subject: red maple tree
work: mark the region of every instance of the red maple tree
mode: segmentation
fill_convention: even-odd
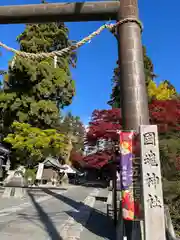
[[[101,168],[106,165],[111,161],[112,157],[112,152],[104,151],[100,151],[102,152],[97,152],[95,153],[84,157],[84,159],[83,159],[86,164],[86,167],[95,168]]]
[[[165,100],[167,101],[159,100],[154,100],[149,106],[150,120],[151,124],[157,124],[158,126],[159,132],[164,133],[162,132],[172,131],[176,131],[180,129],[180,101],[178,100]]]
[[[87,133],[86,139],[87,141],[87,145],[96,145],[99,139],[109,139],[113,141],[118,140],[118,136],[115,131],[122,129],[122,125],[121,110],[119,109],[111,109],[109,110],[95,110],[92,114],[91,122],[89,124],[89,129]],[[149,104],[149,108],[150,120],[151,124],[158,124],[158,129],[160,133],[165,133],[171,131],[176,131],[180,129],[180,100],[154,100]],[[87,164],[97,168],[105,165],[109,162],[113,155],[106,151],[101,151],[85,157],[84,156],[84,160]]]
[[[91,146],[95,146],[97,144],[98,140],[109,140],[113,142],[118,140],[118,136],[117,131],[121,129],[122,120],[121,115],[121,110],[119,109],[111,109],[109,110],[95,110],[92,114],[91,121],[89,124],[89,129],[87,133],[86,138],[87,145]],[[84,157],[84,162],[86,162],[87,166],[96,168],[100,168],[108,164],[112,159],[112,155],[113,155],[112,151],[108,151],[106,148],[104,151],[102,150],[89,155]]]
[[[89,130],[86,137],[89,144],[92,143],[92,144],[96,142],[96,141],[101,138],[104,139],[118,140],[118,136],[116,132],[121,129],[122,120],[121,115],[121,110],[119,109],[113,109],[109,110],[95,110],[92,114],[91,122],[89,124]]]

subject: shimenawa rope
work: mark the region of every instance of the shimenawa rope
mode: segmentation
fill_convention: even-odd
[[[42,59],[50,57],[56,57],[54,56],[60,57],[68,53],[77,49],[88,42],[90,42],[92,38],[93,38],[101,33],[104,29],[108,29],[111,31],[116,27],[124,23],[129,22],[134,22],[138,24],[140,27],[142,32],[142,24],[138,19],[134,18],[126,18],[124,19],[123,19],[114,24],[105,24],[103,25],[95,31],[88,36],[84,38],[75,44],[69,47],[62,49],[58,51],[54,51],[47,53],[44,52],[35,54],[36,53],[31,53],[20,51],[10,47],[5,44],[1,42],[0,41],[0,46],[4,48],[9,51],[13,52],[16,55],[21,57],[30,59],[35,60]]]

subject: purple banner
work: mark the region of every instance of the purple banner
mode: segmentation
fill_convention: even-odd
[[[133,221],[141,219],[141,208],[140,199],[135,197],[134,193],[135,189],[135,178],[134,171],[136,170],[134,166],[135,156],[135,151],[138,141],[135,140],[134,135],[135,137],[135,132],[120,132],[120,140],[121,158],[120,167],[121,165],[122,183],[122,214],[124,219]],[[138,183],[138,190],[140,187],[140,183]]]
[[[132,173],[133,175],[132,170],[132,153],[127,153],[129,154],[122,154],[121,157],[121,166],[122,182],[122,190],[125,190],[130,188],[128,187],[132,185]]]

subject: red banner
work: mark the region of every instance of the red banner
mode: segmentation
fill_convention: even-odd
[[[140,159],[137,155],[139,150],[139,141],[137,140],[137,136],[135,132],[120,132],[120,145],[121,159],[120,164],[122,184],[122,210],[123,218],[126,220],[138,220],[142,218],[141,213],[142,213],[141,208],[140,182]]]

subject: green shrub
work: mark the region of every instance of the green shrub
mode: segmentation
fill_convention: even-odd
[[[31,177],[32,181],[33,184],[36,178],[36,169],[26,169],[26,171],[24,175],[24,176],[27,182],[29,177],[30,179]]]

